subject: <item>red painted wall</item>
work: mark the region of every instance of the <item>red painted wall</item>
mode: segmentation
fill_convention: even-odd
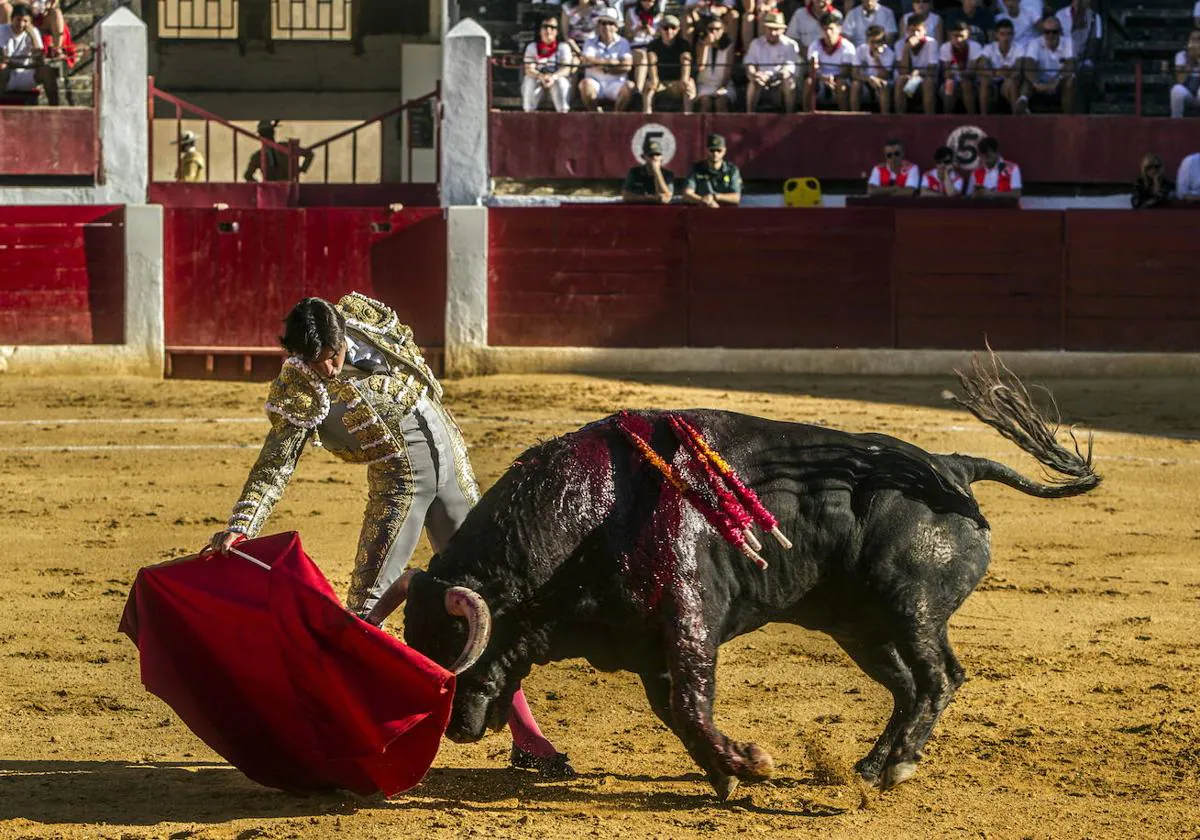
[[[1121,184],[1133,182],[1145,150],[1156,150],[1173,172],[1184,156],[1198,150],[1194,125],[1185,120],[1107,116],[1040,116],[1029,121],[1009,117],[836,115],[706,115],[607,113],[539,113],[493,112],[490,117],[490,156],[493,176],[529,179],[619,179],[635,161],[631,145],[636,130],[650,121],[667,127],[675,137],[678,152],[668,165],[679,176],[703,156],[703,140],[710,131],[723,134],[729,143],[729,156],[750,179],[781,180],[799,176],[838,180],[864,179],[871,166],[880,161],[883,141],[894,136],[904,141],[913,160],[923,167],[930,167],[934,149],[946,143],[951,132],[962,125],[975,125],[1000,141],[1003,154],[1021,165],[1025,180],[1032,183]]]
[[[440,201],[437,184],[305,184],[295,185],[284,183],[196,183],[153,182],[149,188],[150,202],[170,207],[210,208],[219,202],[234,208],[330,207],[383,208],[398,203],[410,208],[440,206]]]
[[[0,207],[0,344],[118,344],[124,341],[124,208],[111,206],[43,206],[39,207]]]
[[[1200,352],[1200,210],[1167,210],[1159,212],[894,209],[879,208],[706,210],[697,208],[576,205],[562,208],[494,208],[489,215],[489,343],[499,346],[710,347],[871,347],[975,349],[987,342],[997,348]]]
[[[335,300],[349,291],[360,291],[393,306],[424,346],[443,343],[446,288],[446,225],[440,209],[390,211],[341,208],[276,209],[216,209],[167,208],[164,213],[165,239],[165,314],[168,347],[276,347],[283,317],[294,303],[307,295]]]
[[[96,112],[91,108],[1,107],[0,115],[0,175],[94,176],[98,158]]]

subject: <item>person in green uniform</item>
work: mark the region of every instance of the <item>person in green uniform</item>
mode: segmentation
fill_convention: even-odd
[[[740,203],[743,186],[741,176],[737,166],[726,159],[726,142],[722,135],[710,134],[707,139],[707,158],[692,165],[683,192],[683,200],[688,203],[717,208],[723,206],[736,206]]]
[[[631,168],[626,175],[622,190],[622,200],[627,203],[667,204],[672,200],[674,193],[674,174],[662,166],[663,150],[661,142],[655,139],[648,139],[644,145],[643,158],[645,163]]]

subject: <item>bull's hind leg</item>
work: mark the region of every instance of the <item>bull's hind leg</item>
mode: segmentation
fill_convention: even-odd
[[[913,674],[892,643],[865,643],[854,639],[838,638],[838,643],[866,674],[889,690],[893,698],[893,711],[885,728],[867,755],[856,763],[855,769],[864,780],[873,785],[881,785],[885,767],[903,733],[911,727],[918,714],[917,690]]]
[[[664,634],[667,648],[668,679],[643,679],[653,707],[679,737],[695,761],[705,770],[714,789],[723,801],[730,796],[740,780],[758,780],[768,778],[774,770],[773,759],[765,750],[753,743],[732,741],[716,728],[712,714],[715,695],[716,645],[702,637],[703,624],[698,616],[694,618],[677,617],[668,620],[671,626]],[[657,698],[653,695],[667,687],[668,719],[663,716],[661,694]]]
[[[894,778],[891,784],[897,784],[911,776],[926,744],[940,716],[966,677],[950,645],[946,625],[936,630],[900,647],[901,653],[912,669],[918,692],[919,712],[911,727],[906,730],[895,746],[894,761],[888,768]]]

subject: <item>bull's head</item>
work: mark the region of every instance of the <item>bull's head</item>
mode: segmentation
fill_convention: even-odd
[[[511,699],[502,665],[495,661],[477,664],[487,648],[492,626],[490,609],[480,594],[466,587],[450,585],[423,571],[409,569],[381,597],[368,619],[377,623],[405,602],[405,640],[411,647],[454,672],[457,677],[453,710],[446,736],[457,742],[477,741],[488,727],[498,730],[505,722],[508,714],[495,702],[503,694]]]

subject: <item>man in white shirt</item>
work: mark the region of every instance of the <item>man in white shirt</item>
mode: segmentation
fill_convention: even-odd
[[[523,110],[527,112],[536,111],[544,97],[548,95],[556,111],[563,114],[569,111],[570,73],[573,69],[573,54],[567,42],[559,39],[559,16],[547,14],[540,23],[538,37],[527,46],[524,53],[524,75],[522,79],[522,98]]]
[[[747,113],[755,113],[761,93],[770,91],[781,96],[785,114],[795,110],[797,64],[800,60],[800,48],[796,41],[782,33],[787,28],[781,13],[769,12],[763,16],[764,35],[755,39],[747,50],[743,60],[748,80],[746,96]]]
[[[970,35],[970,28],[966,21],[960,18],[951,28],[949,40],[940,47],[940,59],[944,80],[942,93],[943,109],[946,114],[953,114],[961,95],[967,115],[976,113],[977,93],[980,81],[978,74],[983,49]]]
[[[805,0],[804,4],[794,12],[788,24],[786,34],[791,39],[798,43],[801,51],[801,56],[805,54],[812,43],[819,39],[821,35],[820,17],[832,8],[823,0]]]
[[[893,138],[885,141],[884,152],[885,158],[884,163],[874,166],[868,179],[867,192],[869,196],[914,196],[920,184],[920,172],[918,167],[904,158],[904,147],[898,139]]]
[[[919,96],[925,114],[933,114],[935,103],[935,84],[939,63],[939,47],[936,40],[927,36],[924,16],[909,16],[905,39],[901,42],[896,60],[897,68],[894,92],[895,107],[898,114],[907,112],[910,102]]]
[[[632,64],[632,51],[628,41],[619,35],[620,15],[614,8],[607,8],[596,18],[596,35],[586,41],[582,51],[582,63],[585,68],[585,78],[579,82],[579,92],[585,108],[589,110],[602,110],[600,103],[605,101],[612,102],[616,111],[624,110],[630,102],[634,87],[629,75]]]
[[[1055,16],[1064,30],[1064,39],[1070,40],[1075,59],[1080,65],[1089,64],[1094,60],[1100,47],[1102,35],[1102,18],[1090,8],[1091,0],[1071,0],[1070,4],[1059,10]]]
[[[1013,22],[1007,19],[999,22],[996,28],[996,40],[984,47],[980,63],[988,70],[981,70],[983,78],[980,88],[980,101],[981,113],[986,114],[990,112],[990,105],[994,97],[998,94],[1008,102],[1010,108],[1015,112],[1017,101],[1020,95],[1020,87],[1023,79],[1024,51],[1015,43]]]
[[[866,0],[846,13],[842,34],[856,45],[861,46],[867,44],[869,27],[875,25],[881,26],[885,33],[885,40],[889,46],[896,40],[898,32],[896,18],[891,9],[880,5],[879,0]]]
[[[816,111],[820,104],[835,104],[839,110],[845,111],[849,109],[849,85],[857,58],[856,49],[849,39],[843,36],[841,26],[841,16],[835,12],[827,12],[822,18],[822,37],[811,45],[807,55],[809,72],[805,80],[804,108]]]
[[[1020,166],[1001,157],[999,153],[999,145],[995,138],[990,136],[982,138],[977,147],[980,158],[979,166],[972,171],[967,181],[969,195],[973,198],[982,199],[1002,197],[1019,198],[1023,187]]]
[[[954,167],[954,152],[949,146],[943,146],[934,151],[934,168],[924,173],[921,179],[920,196],[924,198],[956,198],[964,195],[964,180]]]
[[[891,111],[892,98],[891,85],[895,58],[894,51],[887,43],[885,30],[878,24],[867,27],[866,42],[857,49],[854,79],[851,86],[850,105],[852,111],[861,111],[864,104],[874,101],[878,103],[880,113],[886,114]]]
[[[1030,106],[1030,96],[1048,105],[1058,105],[1064,114],[1073,113],[1075,85],[1075,61],[1070,39],[1064,37],[1062,25],[1055,16],[1047,16],[1042,22],[1042,37],[1029,44],[1025,52],[1024,81],[1021,94],[1016,103],[1015,113],[1028,113]]]
[[[48,102],[52,105],[59,105],[56,73],[44,63],[44,45],[40,34],[32,22],[32,13],[30,7],[22,2],[12,5],[9,24],[0,24],[0,91],[33,91],[40,83],[45,90]]]
[[[1189,202],[1200,202],[1200,153],[1194,153],[1183,158],[1177,173],[1176,186],[1176,197],[1181,200]]]
[[[1170,113],[1172,118],[1182,118],[1188,106],[1200,105],[1200,29],[1192,31],[1189,35],[1186,49],[1177,53],[1174,60],[1175,84],[1170,91]]]
[[[940,43],[944,40],[944,31],[942,17],[932,10],[931,0],[913,0],[912,11],[902,16],[899,25],[901,31],[907,32],[909,22],[913,17],[924,16],[926,32],[931,37]]]
[[[1008,20],[1012,22],[1014,29],[1014,39],[1017,46],[1023,50],[1030,43],[1038,37],[1037,27],[1040,15],[1022,6],[1021,0],[1002,0],[1002,5],[996,16],[997,25],[1001,20]]]

